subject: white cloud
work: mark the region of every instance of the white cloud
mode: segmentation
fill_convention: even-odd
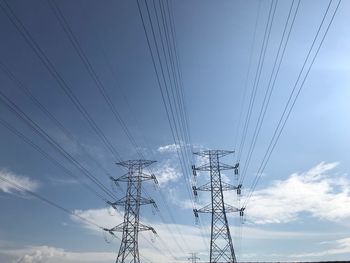
[[[295,254],[290,257],[294,258],[298,258],[315,257],[320,257],[333,255],[350,253],[350,238],[345,238],[330,242],[327,243],[336,244],[332,247],[334,248],[327,249],[321,250],[323,251],[313,252],[309,253]]]
[[[154,244],[150,241],[152,236],[151,232],[140,232],[139,245],[143,255],[154,262],[173,262],[174,260],[171,255],[187,258],[188,255],[184,254],[184,250],[188,253],[192,251],[206,251],[208,244],[203,242],[201,232],[199,228],[195,226],[182,225],[178,224],[166,224],[159,222],[149,222],[145,219],[140,219],[145,225],[152,225],[157,232],[159,236],[155,238],[155,242]],[[75,211],[78,215],[107,228],[111,228],[117,225],[123,221],[122,214],[118,214],[112,218],[108,213],[107,208],[103,209],[95,209]],[[100,235],[100,230],[77,218],[72,217],[73,220],[82,224],[82,226],[94,231]],[[160,255],[158,251],[164,251],[166,255]],[[121,233],[116,235],[120,237]],[[119,240],[116,242],[119,244]]]
[[[32,246],[21,249],[17,249],[0,251],[0,253],[10,256],[14,258],[13,263],[81,263],[86,262],[103,263],[112,262],[115,258],[115,253],[107,252],[75,252],[67,251],[61,248],[57,248],[48,246]]]
[[[150,232],[142,232],[139,240],[140,254],[154,262],[170,262],[175,261],[170,257],[169,248],[173,255],[184,255],[183,250],[187,253],[194,251],[203,252],[201,258],[207,257],[207,251],[209,239],[208,233],[209,225],[202,225],[207,231],[202,231],[198,226],[190,225],[170,224],[166,224],[159,222],[154,222],[154,219],[151,223],[142,217],[141,222],[147,225],[152,225],[160,236],[160,239],[156,237],[154,245],[150,240],[152,235]],[[343,233],[334,233],[310,232],[284,231],[265,230],[247,225],[243,225],[243,231],[245,240],[282,240],[280,241],[305,239],[312,240],[319,239],[323,240],[330,237],[335,238],[343,235]],[[115,216],[110,216],[107,208],[100,209],[78,210],[74,212],[85,218],[98,224],[109,228],[117,225],[123,221],[122,213],[119,213]],[[347,253],[348,243],[347,239],[338,241],[339,247],[334,248],[340,253]],[[74,217],[74,220],[95,233],[99,235],[101,231]],[[308,175],[312,175],[312,178],[319,176],[319,172],[312,174],[317,169],[309,170]],[[159,255],[160,251],[164,251],[165,255]],[[118,246],[121,240],[115,240]],[[233,226],[230,233],[234,233],[234,228]],[[335,253],[332,249],[327,253]],[[185,258],[179,260],[185,262]],[[118,234],[119,238],[122,235]],[[288,259],[288,256],[283,257]]]
[[[317,232],[295,231],[284,231],[266,230],[254,227],[252,227],[244,225],[243,227],[242,225],[242,230],[244,235],[244,239],[259,240],[280,240],[303,239],[308,239],[323,238],[323,239],[328,237],[331,235],[335,237],[339,237],[343,233],[337,233],[335,232],[331,234],[328,232],[323,233],[321,232]],[[234,227],[231,227],[231,234],[236,235],[234,231]]]
[[[201,230],[198,226],[192,225],[170,224],[166,224],[159,222],[149,222],[145,219],[141,219],[142,223],[153,226],[161,238],[162,239],[156,238],[154,244],[150,243],[151,233],[142,232],[140,238],[139,237],[141,254],[145,256],[149,259],[156,262],[169,262],[174,260],[169,255],[169,248],[175,256],[186,259],[186,255],[183,254],[183,249],[188,252],[195,251],[202,252],[204,261],[209,242],[209,232],[210,226],[203,224]],[[286,231],[279,231],[265,230],[244,225],[243,230],[245,240],[283,240],[324,238],[329,237],[329,233]],[[111,227],[117,225],[123,221],[123,218],[121,214],[113,217],[108,214],[107,208],[102,209],[98,209],[82,210],[76,211],[77,214],[94,222],[102,226]],[[81,223],[82,226],[94,231],[95,233],[100,235],[100,230],[78,219],[74,218],[75,221]],[[159,255],[159,250],[167,252],[167,256],[163,255]],[[231,234],[235,234],[234,228],[232,225]],[[333,233],[335,237],[339,236],[339,233]],[[119,244],[119,240],[115,241]]]
[[[169,188],[167,189],[168,193],[168,197],[170,201],[178,207],[182,209],[193,209],[193,202],[189,199],[183,199],[179,197],[178,190],[177,190],[173,188]]]
[[[157,149],[159,151],[157,152],[164,153],[168,153],[166,152],[172,153],[176,152],[179,148],[180,150],[180,145],[176,144],[171,144],[167,145],[161,146]]]
[[[74,214],[87,219],[99,225],[107,228],[111,228],[123,221],[123,217],[121,214],[121,212],[117,213],[116,212],[114,216],[111,216],[111,214],[108,210],[112,208],[107,207],[109,208],[94,209],[84,210],[74,210]],[[83,221],[77,217],[71,216],[72,219],[77,222],[83,222],[84,227],[94,231],[100,231],[100,229],[93,225]]]
[[[63,250],[44,246],[45,247],[42,247],[32,248],[32,251],[21,256],[16,260],[16,263],[36,263],[47,262],[51,259],[55,257],[63,257]]]
[[[287,222],[297,219],[300,213],[308,212],[313,216],[330,220],[341,220],[350,217],[349,208],[344,206],[350,201],[348,188],[350,184],[345,178],[330,176],[330,172],[336,167],[338,163],[321,163],[306,172],[293,174],[285,180],[273,182],[270,186],[262,190],[257,191],[248,207],[248,214],[253,221],[258,223]],[[153,226],[161,238],[156,238],[154,245],[150,240],[151,232],[142,232],[140,236],[140,251],[142,255],[154,262],[173,262],[172,253],[181,261],[185,262],[187,257],[184,252],[203,252],[202,257],[205,261],[209,240],[208,231],[201,232],[198,226],[153,222],[147,222],[146,218],[141,218],[142,223]],[[33,248],[29,251],[17,255],[17,259],[14,263],[24,262],[35,263],[54,263],[59,262],[66,263],[87,262],[91,259],[98,263],[112,262],[115,258],[115,253],[94,252],[90,254],[86,252],[78,253],[47,247]],[[243,228],[244,237],[248,243],[258,240],[288,240],[295,239],[324,240],[329,233],[317,233],[289,231],[280,231],[266,230],[246,224]],[[122,213],[111,216],[106,207],[101,209],[76,210],[75,213],[104,227],[111,228],[124,221]],[[304,253],[303,255],[292,255],[296,258],[348,253],[350,248],[350,238],[336,240],[329,244],[330,248],[321,252]],[[76,222],[88,229],[91,233],[101,235],[101,230],[94,227],[79,219],[71,217]],[[344,214],[337,213],[338,204],[331,208],[331,203],[346,202],[341,205]],[[266,207],[267,202],[269,206],[268,213],[254,212],[261,206]],[[332,238],[344,237],[342,233],[332,233]],[[203,227],[207,230],[209,228],[208,221],[204,221]],[[114,240],[114,247],[119,245],[120,240]],[[335,212],[331,217],[326,211]],[[235,226],[230,233],[234,234]],[[164,255],[160,255],[160,251],[164,251]],[[286,254],[283,258],[291,258]],[[276,217],[281,221],[274,221]],[[281,218],[287,218],[286,222]]]
[[[255,192],[248,205],[247,212],[249,219],[255,223],[261,224],[272,223],[285,223],[297,220],[301,212],[306,212],[316,218],[332,221],[344,221],[350,219],[350,197],[349,193],[350,181],[345,178],[333,175],[330,177],[329,172],[336,167],[339,163],[328,163],[322,162],[308,171],[303,173],[293,173],[288,179],[279,181],[274,181],[271,186]]]
[[[157,169],[157,176],[156,176],[160,186],[164,186],[169,183],[171,182],[175,182],[180,179],[182,174],[178,171],[175,167],[171,166],[169,162],[166,162]]]
[[[17,175],[10,171],[6,170],[2,169],[4,170],[0,170],[0,176],[8,181],[12,182],[17,185],[25,189],[30,191],[34,191],[38,189],[39,185],[39,183],[33,180],[26,176],[18,175]],[[1,180],[0,181],[0,191],[7,193],[19,193],[23,194],[26,192],[5,181]]]

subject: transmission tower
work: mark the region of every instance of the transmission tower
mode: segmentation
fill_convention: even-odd
[[[124,222],[110,229],[104,229],[114,236],[114,232],[122,232],[122,237],[116,263],[139,263],[138,236],[139,231],[147,231],[149,230],[156,234],[154,228],[145,225],[139,222],[140,205],[152,204],[157,210],[157,207],[154,200],[145,198],[141,196],[141,187],[142,181],[151,180],[158,184],[156,177],[154,175],[150,175],[143,173],[143,169],[156,161],[142,160],[128,160],[117,164],[122,166],[128,168],[128,173],[116,179],[111,176],[111,180],[118,185],[118,182],[127,182],[127,189],[126,196],[114,202],[109,202],[107,203],[117,210],[117,206],[124,206]]]
[[[220,162],[220,157],[221,157],[234,153],[234,151],[214,150],[200,152],[195,154],[209,159],[209,163],[197,167],[193,164],[192,168],[194,177],[197,175],[196,171],[206,171],[210,172],[210,181],[202,186],[199,187],[193,186],[193,191],[196,198],[198,194],[198,191],[207,191],[211,192],[211,203],[199,209],[194,209],[194,215],[198,221],[198,213],[211,213],[212,218],[211,221],[210,261],[210,263],[233,263],[237,262],[236,259],[226,213],[235,212],[242,212],[243,210],[224,203],[223,191],[232,190],[236,190],[239,195],[241,190],[241,185],[235,186],[222,181],[221,176],[221,171],[233,169],[237,175],[238,171],[238,163],[234,166],[228,165]]]
[[[198,260],[201,258],[197,257],[197,254],[195,253],[190,253],[191,257],[188,258],[188,260],[192,263],[197,263],[197,258]]]

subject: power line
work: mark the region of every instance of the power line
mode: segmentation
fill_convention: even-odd
[[[162,1],[158,1],[163,25],[163,30],[165,34],[167,50],[171,65],[172,73],[174,81],[175,94],[172,92],[174,102],[177,106],[176,110],[177,112],[179,123],[180,128],[183,135],[182,138],[182,146],[184,149],[187,161],[189,161],[187,165],[191,165],[190,161],[192,154],[188,154],[188,144],[191,144],[189,133],[188,124],[186,121],[186,113],[184,107],[184,100],[182,91],[184,86],[181,86],[182,81],[180,73],[179,65],[174,60],[178,59],[175,55],[176,50],[174,44],[174,38],[171,42],[171,34],[169,34],[169,27],[166,14],[165,13],[165,9],[164,5]],[[155,1],[153,1],[158,25],[159,23],[157,15],[157,10],[155,5]],[[168,18],[170,19],[170,15]]]
[[[127,137],[132,144],[137,148],[137,144],[134,138],[131,134],[125,122],[116,108],[103,83],[94,68],[88,57],[85,53],[78,39],[75,35],[72,29],[64,15],[58,6],[56,0],[48,0],[50,7],[60,24],[67,36],[74,49],[80,58],[89,74],[108,106],[111,111],[117,122],[122,128]]]
[[[53,163],[56,166],[61,169],[69,176],[73,178],[78,182],[84,186],[105,202],[108,200],[103,197],[103,196],[94,189],[88,184],[82,180],[77,176],[70,170],[64,166],[59,162],[40,147],[10,124],[4,120],[0,118],[0,124],[26,143],[32,147],[47,159]]]
[[[99,136],[102,140],[107,148],[116,156],[118,160],[121,160],[119,153],[115,149],[109,142],[102,132],[97,126],[96,124],[88,114],[84,107],[80,103],[78,99],[74,95],[67,84],[63,79],[58,73],[51,62],[43,52],[40,47],[33,39],[29,33],[5,0],[5,3],[10,11],[11,12],[7,12],[5,6],[1,5],[1,7],[10,20],[32,48],[37,55],[44,64],[51,74],[56,80],[60,86],[69,97],[78,109],[84,116],[88,121],[90,125]],[[131,141],[130,137],[128,136]]]
[[[295,20],[300,4],[300,0],[299,0],[295,9],[292,17],[292,21],[287,34],[286,41],[284,41],[287,29],[291,16],[295,1],[293,0],[289,10],[288,16],[286,21],[276,56],[274,62],[272,71],[270,75],[268,84],[265,93],[262,105],[259,113],[258,120],[254,129],[253,137],[248,151],[246,162],[243,169],[242,176],[239,183],[243,184],[244,179],[246,175],[255,147],[258,138],[269,104],[275,85],[278,74],[284,57],[285,51],[289,41],[290,35],[294,25]],[[281,57],[280,54],[281,49],[282,51]],[[282,47],[283,41],[284,43],[283,48]],[[277,65],[277,70],[275,70]]]
[[[158,1],[161,15],[161,20],[166,40],[166,46],[163,42],[162,34],[162,30],[160,26],[160,20],[155,2],[153,0],[154,13],[155,11],[159,33],[162,41],[162,45],[165,61],[166,59],[167,70],[169,79],[171,79],[170,73],[168,67],[167,56],[168,55],[170,62],[170,66],[173,79],[173,86],[175,89],[176,94],[174,94],[172,86],[170,86],[172,98],[178,123],[179,123],[179,130],[180,136],[182,133],[181,139],[178,141],[181,148],[184,149],[184,155],[182,156],[184,165],[189,167],[191,164],[189,159],[188,146],[192,145],[189,139],[189,130],[185,119],[186,114],[184,108],[184,102],[181,98],[180,91],[179,92],[181,79],[179,74],[180,70],[177,63],[175,66],[174,57],[174,53],[176,52],[176,48],[174,44],[174,38],[170,38],[168,21],[170,18],[170,14],[168,13],[168,20],[165,11],[165,8],[162,1]],[[188,247],[187,241],[186,241],[181,234],[181,237],[184,243]],[[167,47],[167,55],[165,50],[165,46]],[[175,146],[177,147],[176,141]],[[168,9],[169,13],[171,11]],[[187,161],[187,166],[186,163],[186,159]],[[172,27],[172,25],[169,26]],[[186,170],[186,168],[183,169]]]
[[[18,184],[8,179],[1,175],[0,176],[0,180],[1,180],[6,183],[11,185],[15,188],[22,192],[24,192],[36,198],[49,205],[82,221],[99,229],[104,231],[106,229],[105,228],[87,218],[80,215],[64,207],[49,199],[45,197],[26,188],[25,188]],[[150,263],[151,261],[145,257],[141,255],[139,256]],[[114,235],[114,237],[120,241],[120,238]]]
[[[83,50],[77,38],[73,32],[67,20],[58,6],[55,0],[51,0],[53,1],[49,1],[51,8],[59,22],[69,39],[75,50],[81,59],[87,69],[89,74],[98,88],[100,92],[103,96],[118,123],[122,126],[124,132],[131,143],[135,147],[136,151],[141,158],[144,158],[143,154],[138,150],[140,148],[135,139],[132,135],[127,126],[125,122],[117,110],[107,92],[105,87],[97,74],[87,56]]]
[[[64,80],[62,76],[57,70],[52,62],[43,51],[38,43],[34,39],[29,32],[22,22],[15,13],[8,3],[7,0],[3,0],[0,4],[1,8],[11,22],[15,27],[20,34],[31,48],[43,64],[50,74],[56,81],[58,85],[69,98],[78,111],[82,114],[84,118],[100,139],[105,146],[113,155],[118,161],[122,161],[120,155],[102,131],[98,126],[86,109],[81,103],[77,96],[73,92],[68,83]]]
[[[296,81],[294,85],[291,93],[286,104],[277,126],[271,139],[269,145],[262,161],[260,165],[257,173],[250,189],[251,189],[245,202],[243,207],[246,207],[248,203],[251,198],[253,193],[264,170],[278,141],[288,119],[291,113],[298,98],[311,69],[327,34],[337,12],[341,2],[341,0],[339,0],[334,10],[331,18],[329,22],[318,46],[311,60],[311,62],[298,89],[297,88],[300,79],[306,65],[308,61],[314,46],[319,35],[327,15],[330,9],[333,0],[330,0],[321,22],[319,26],[316,34],[311,45],[302,67],[299,73]],[[292,98],[294,94],[294,99]]]
[[[147,1],[143,1],[145,2],[148,18],[151,28],[151,30],[156,49],[156,52],[161,71],[161,75],[163,80],[165,89],[165,94],[160,86],[162,94],[164,94],[163,99],[164,106],[170,110],[167,110],[167,115],[174,141],[176,146],[179,145],[181,146],[183,141],[181,137],[180,128],[177,124],[176,117],[177,112],[173,107],[171,100],[170,89],[172,90],[171,83],[169,87],[165,75],[164,68],[159,49],[158,44],[155,33],[155,31],[150,13],[149,7]],[[184,174],[187,174],[186,171],[186,157],[181,149],[175,148],[179,154],[179,158]],[[167,63],[164,45],[162,37],[161,37],[161,44],[163,52],[165,56],[166,65],[168,65]],[[190,185],[187,189],[189,196],[191,197]],[[170,79],[170,73],[168,73],[169,81]],[[160,29],[159,31],[160,35],[161,33]],[[166,96],[167,100],[164,100]],[[147,31],[144,32],[147,33]],[[156,71],[156,66],[155,69]],[[169,108],[168,107],[169,104]],[[192,199],[193,202],[193,198]]]
[[[52,201],[26,188],[25,188],[18,184],[8,179],[1,175],[0,176],[0,180],[11,185],[22,192],[24,192],[48,204],[64,212],[81,220],[102,230],[104,228],[92,221],[86,218],[79,215],[80,214],[75,213]]]
[[[68,130],[49,110],[45,105],[41,103],[37,97],[33,94],[29,88],[28,88],[13,74],[8,67],[4,66],[6,65],[0,61],[0,67],[7,76],[15,83],[16,87],[22,91],[49,119],[61,130],[66,137],[76,144],[83,153],[88,157],[90,161],[94,162],[99,168],[103,170],[108,177],[109,178],[110,177],[110,173],[91,155],[83,144],[74,136]]]
[[[170,114],[171,108],[169,111],[165,97],[165,93],[164,93],[160,79],[159,73],[157,69],[156,62],[151,46],[149,37],[147,31],[143,14],[142,15],[141,7],[139,1],[140,0],[137,0],[138,8],[146,38],[148,46],[151,56],[157,79],[158,86],[161,93],[163,102],[166,112],[167,117],[175,144],[177,154],[179,158],[183,173],[186,174],[185,169],[183,163],[184,158],[183,156],[179,151],[178,147],[177,147],[179,139],[179,134],[174,132],[173,122],[171,121]],[[157,51],[157,55],[159,63],[162,65],[159,51],[158,46],[156,39],[152,22],[151,17],[149,11],[147,8],[148,18],[151,24],[153,39],[154,39]],[[162,69],[162,74],[164,82],[165,84],[166,82],[164,72]],[[191,194],[189,190],[189,195],[191,198]],[[174,116],[172,113],[172,115],[174,121]],[[177,131],[177,129],[174,130]]]
[[[194,152],[192,142],[189,124],[190,123],[187,110],[185,98],[185,92],[183,80],[181,67],[181,63],[177,50],[177,43],[176,28],[174,22],[174,16],[173,12],[170,11],[170,5],[168,0],[166,0],[167,11],[169,20],[169,24],[172,42],[173,42],[173,46],[175,57],[176,66],[178,78],[179,78],[180,96],[182,104],[183,111],[186,130],[187,130],[187,139],[190,145],[190,151],[191,149],[190,155],[192,162],[193,163],[194,163],[193,152]],[[162,0],[160,3],[163,4]],[[164,4],[163,7],[164,9]]]
[[[78,40],[75,36],[72,30],[64,16],[55,2],[50,3],[50,5],[60,23],[70,40],[76,51],[84,63],[89,73],[92,77],[95,83],[98,87],[100,91],[104,94],[104,97],[109,105],[119,123],[122,125],[123,129],[129,140],[136,149],[141,158],[144,158],[141,152],[137,150],[139,147],[134,139],[131,134],[126,125],[121,118],[121,117],[110,100],[102,83],[99,79],[91,64],[88,59],[80,45]]]
[[[184,87],[181,68],[180,61],[177,50],[176,36],[175,31],[175,27],[171,13],[168,1],[166,1],[166,11],[163,1],[159,1],[161,6],[162,15],[163,21],[166,27],[166,31],[168,35],[169,43],[172,56],[172,64],[174,64],[175,72],[175,79],[178,79],[176,89],[178,100],[179,106],[181,110],[180,112],[182,117],[183,127],[184,125],[185,140],[189,145],[192,150],[192,143],[190,131],[189,126],[189,119],[186,106],[185,97]],[[190,156],[193,161],[193,156],[191,151]]]
[[[43,139],[50,145],[67,160],[71,163],[95,184],[104,192],[111,197],[114,198],[113,194],[92,174],[82,165],[56,141],[44,130],[35,122],[22,110],[12,101],[0,90],[0,101],[12,112],[20,119],[24,121],[33,131]]]
[[[252,89],[249,102],[249,106],[247,112],[244,125],[242,137],[237,154],[237,159],[239,163],[242,153],[244,147],[250,121],[254,105],[257,89],[265,59],[266,52],[270,36],[272,25],[274,18],[278,0],[272,0],[270,5],[268,17],[265,28],[263,40],[259,56],[257,69],[255,75]]]
[[[256,36],[258,24],[261,8],[261,2],[263,1],[258,1],[258,6],[257,11],[254,28],[253,39],[253,40],[250,47],[250,53],[249,58],[248,67],[245,79],[244,89],[240,107],[240,110],[238,122],[236,130],[234,149],[236,149],[237,143],[237,139],[238,137],[241,124],[244,106],[245,98],[246,100],[246,95],[248,88],[248,82],[251,70],[254,47],[256,42]],[[239,160],[238,159],[238,154],[237,157],[236,164]]]
[[[182,168],[183,174],[187,176],[188,184],[186,184],[187,188],[187,192],[190,199],[194,208],[195,206],[193,198],[191,193],[190,178],[191,176],[187,173],[188,171],[185,167],[186,161],[186,157],[182,151],[182,147],[178,148],[178,145],[182,146],[182,139],[180,139],[179,132],[176,123],[174,113],[171,102],[164,70],[159,48],[158,45],[148,5],[146,0],[145,2],[148,18],[149,23],[151,27],[151,31],[156,51],[157,58],[160,66],[160,73],[159,73],[154,53],[153,53],[149,36],[146,27],[145,19],[142,12],[140,2],[141,1],[137,0],[137,3],[140,16],[147,42],[156,76],[159,89],[161,93],[162,98],[170,128],[175,145],[177,154]],[[165,92],[163,91],[163,87],[160,76],[162,76],[165,88]],[[167,107],[169,102],[169,108]],[[161,29],[159,33],[161,34]],[[165,51],[163,46],[164,53]],[[166,54],[165,57],[166,60]]]

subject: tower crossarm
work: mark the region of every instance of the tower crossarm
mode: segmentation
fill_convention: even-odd
[[[222,182],[222,191],[235,190],[239,189],[240,188],[239,186],[235,186],[225,182]]]
[[[153,227],[145,225],[141,223],[139,223],[139,227],[138,230],[141,231],[151,231],[154,233],[152,234],[157,234],[157,233]]]
[[[231,170],[237,168],[235,166],[231,165],[230,165],[223,163],[220,162],[219,164],[220,168],[220,170]]]
[[[124,167],[129,168],[144,168],[156,162],[157,161],[149,160],[126,160],[128,161],[124,161],[116,163],[117,164]]]
[[[196,256],[196,253],[190,253],[191,257],[188,258],[188,261],[189,259],[191,263],[197,263],[197,258],[199,261],[200,258]]]
[[[220,208],[216,209],[213,211],[212,206],[213,205],[209,204],[199,209],[194,209],[194,211],[195,215],[199,213],[211,213],[216,212],[216,210],[220,210]],[[228,213],[237,212],[239,212],[243,209],[240,209],[228,204],[225,204],[225,212]]]
[[[198,187],[195,187],[197,191],[211,191],[211,184],[209,183],[207,183],[203,185]]]
[[[194,154],[199,156],[206,157],[210,156],[211,155],[215,155],[219,157],[221,157],[231,154],[235,153],[233,152],[235,151],[221,150],[205,150],[207,151],[195,152]]]
[[[193,189],[193,190],[200,191],[212,191],[212,187],[210,182],[198,187],[194,186]],[[235,190],[239,189],[241,187],[239,186],[235,186],[228,183],[222,182],[222,191]]]
[[[197,167],[195,166],[193,166],[193,169],[199,171],[210,171],[211,167],[209,163],[205,164],[202,165]]]
[[[212,213],[212,208],[211,204],[209,204],[199,209],[197,209],[197,212],[200,213]]]
[[[126,206],[124,205],[128,202],[129,205],[136,205],[137,203],[140,205],[144,205],[151,204],[155,206],[156,208],[156,204],[154,200],[153,199],[149,199],[147,198],[141,197],[138,199],[129,199],[126,197],[124,197],[114,202],[109,202],[108,200],[107,204],[111,205],[112,207],[116,209],[117,206]]]
[[[210,163],[207,163],[202,165],[197,167],[198,166],[192,166],[192,169],[198,171],[211,171],[212,165],[211,167]],[[229,165],[221,162],[219,163],[220,169],[221,170],[232,170],[237,168],[237,165]]]
[[[114,233],[112,232],[123,232],[124,226],[124,224],[122,223],[114,227],[109,229],[110,228],[104,228],[103,230],[108,232],[112,234]],[[153,227],[145,225],[139,222],[138,231],[151,231],[155,234],[157,234],[157,233]]]
[[[138,173],[130,177],[130,175],[128,174],[124,174],[126,175],[121,176],[118,178],[110,178],[115,182],[130,182],[128,181],[135,182],[142,181],[153,180],[157,185],[158,183],[158,182],[155,176],[156,175],[151,174],[151,175],[143,173]]]
[[[107,228],[103,229],[106,231],[111,233],[114,232],[123,232],[123,225],[124,227],[123,223],[120,224],[114,227],[109,229]]]
[[[228,204],[223,205],[225,206],[225,211],[226,213],[239,212],[242,210],[240,209]]]

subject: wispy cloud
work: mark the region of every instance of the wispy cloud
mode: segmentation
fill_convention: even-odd
[[[176,144],[168,144],[170,145],[166,145],[158,147],[157,151],[161,153],[171,153],[176,152],[179,148],[180,150],[180,145]]]
[[[247,214],[249,215],[249,219],[255,223],[261,224],[272,223],[285,223],[297,220],[300,214],[305,212],[316,218],[334,221],[348,220],[350,217],[350,181],[343,177],[329,174],[339,163],[328,163],[322,162],[308,171],[303,173],[295,173],[285,180],[274,181],[270,186],[262,190],[256,191],[249,204]]]
[[[350,238],[342,238],[344,239],[340,239],[333,242],[327,242],[331,244],[334,243],[333,247],[332,247],[328,249],[324,249],[321,251],[305,253],[291,255],[292,258],[301,258],[320,257],[332,255],[343,254],[350,253]]]
[[[350,208],[344,207],[350,200],[348,188],[350,184],[348,180],[340,176],[334,176],[332,171],[339,163],[327,163],[323,162],[305,172],[292,174],[285,180],[275,181],[267,188],[257,191],[248,207],[248,213],[250,220],[261,224],[270,223],[279,223],[288,222],[299,219],[301,213],[309,212],[311,216],[335,221],[348,218]],[[168,250],[170,248],[172,254],[177,256],[180,261],[185,261],[186,257],[183,252],[182,247],[191,251],[203,252],[203,258],[207,257],[206,253],[208,245],[209,236],[206,236],[206,231],[202,232],[198,226],[177,224],[163,223],[154,220],[150,223],[146,218],[141,218],[142,223],[153,225],[160,237],[154,244],[150,241],[151,233],[141,233],[140,240],[140,249],[143,255],[155,262],[169,262],[174,260]],[[259,240],[298,240],[303,239],[316,240],[323,240],[330,238],[329,233],[297,231],[279,231],[268,229],[264,226],[245,224],[243,228],[245,240],[250,243]],[[331,247],[327,250],[291,255],[280,255],[284,259],[299,258],[303,256],[316,258],[318,256],[350,253],[350,238],[336,239],[344,236],[343,233],[331,233],[331,237],[337,240],[327,244]],[[107,207],[102,209],[76,210],[75,213],[104,227],[110,228],[122,222],[123,218],[122,211],[111,217]],[[328,216],[327,212],[330,208],[330,202],[335,202],[342,202],[341,207],[345,208],[344,214],[337,214],[335,210],[330,211],[336,213],[338,217]],[[100,230],[74,217],[75,222],[88,229],[91,233],[100,235]],[[269,203],[268,213],[256,212],[260,207],[266,207],[264,203]],[[288,218],[283,221],[275,221],[275,218]],[[159,251],[165,251],[165,255],[159,255]],[[207,222],[201,227],[208,228]],[[187,207],[191,207],[190,204],[181,204]],[[251,254],[251,258],[260,257]],[[324,202],[327,206],[323,209]],[[119,244],[119,240],[114,241]]]
[[[155,262],[169,262],[174,261],[172,255],[183,257],[185,262],[188,255],[183,252],[185,247],[191,251],[206,251],[207,245],[202,242],[202,237],[199,227],[177,224],[167,224],[159,222],[152,222],[151,224],[155,229],[158,233],[158,237],[155,237],[155,243],[150,242],[151,233],[140,233],[139,245],[143,255]],[[122,222],[124,217],[119,213],[113,217],[109,215],[107,208],[101,209],[78,210],[74,212],[79,215],[104,227],[110,228]],[[73,220],[82,224],[82,226],[88,229],[100,234],[100,230],[79,219],[72,217]],[[146,219],[140,219],[145,224],[150,224]],[[158,251],[165,251],[165,255],[160,255]],[[120,237],[120,233],[116,235]]]
[[[112,216],[109,210],[113,208],[102,208],[100,209],[76,210],[74,210],[74,214],[87,219],[98,224],[103,227],[110,228],[114,227],[117,223],[119,223],[123,221],[123,217],[120,213],[116,213]],[[93,225],[83,221],[76,217],[72,216],[72,220],[76,222],[83,223],[84,223],[83,226],[88,229],[95,231],[100,231],[100,229]]]
[[[172,188],[168,188],[168,197],[170,201],[178,207],[182,209],[193,209],[193,204],[192,200],[188,199],[184,199],[179,196],[178,191],[177,189]]]
[[[69,251],[59,248],[48,246],[31,246],[25,248],[8,250],[4,251],[0,251],[0,253],[10,256],[14,258],[13,263],[81,263],[86,262],[103,263],[112,262],[115,258],[115,253],[107,252],[75,252]]]
[[[171,182],[175,182],[179,180],[180,179],[182,175],[175,166],[171,165],[172,164],[168,161],[159,166],[157,172],[157,179],[161,187]]]
[[[245,225],[241,227],[244,234],[244,238],[245,240],[249,239],[254,240],[283,240],[304,239],[309,239],[322,238],[322,239],[331,237],[330,235],[335,238],[343,235],[343,233],[335,232],[331,234],[328,232],[318,232],[296,231],[287,231],[267,230],[263,229],[258,227],[260,226],[254,227]],[[234,227],[231,227],[231,231],[233,235],[237,235],[234,231]]]
[[[50,177],[49,179],[52,183],[54,185],[69,185],[78,184],[79,182],[77,180],[70,178],[65,177],[63,178]]]
[[[151,260],[160,261],[159,248],[167,253],[169,247],[175,256],[176,255],[186,258],[181,247],[183,246],[189,251],[193,251],[202,252],[204,257],[208,247],[209,237],[208,235],[210,227],[209,225],[202,225],[202,230],[207,229],[207,231],[203,231],[196,225],[167,224],[159,222],[149,222],[145,219],[140,219],[146,224],[151,224],[156,230],[160,237],[160,239],[156,238],[154,244],[151,243],[149,233],[142,233],[140,237],[140,249],[142,249],[142,254],[146,256]],[[299,231],[285,231],[265,230],[245,225],[243,228],[244,236],[245,240],[293,240],[323,238],[329,237],[329,233],[324,233]],[[76,211],[77,214],[94,222],[102,226],[112,227],[122,222],[123,220],[121,213],[113,217],[109,215],[107,208],[101,209],[93,209]],[[75,222],[79,223],[93,233],[100,234],[100,230],[88,224],[84,221],[74,218]],[[166,263],[174,260],[168,254],[168,257],[163,258]],[[335,239],[342,233],[333,233]],[[234,228],[232,225],[231,229],[231,233],[234,234]],[[120,233],[116,235],[120,237]]]
[[[39,183],[26,176],[21,175],[17,175],[14,173],[10,171],[2,169],[1,171],[0,169],[0,176],[4,178],[8,181],[12,182],[17,185],[27,190],[31,191],[35,191],[39,188]],[[24,190],[20,189],[9,183],[5,181],[0,180],[0,191],[7,193],[19,193],[24,194],[25,192]]]

